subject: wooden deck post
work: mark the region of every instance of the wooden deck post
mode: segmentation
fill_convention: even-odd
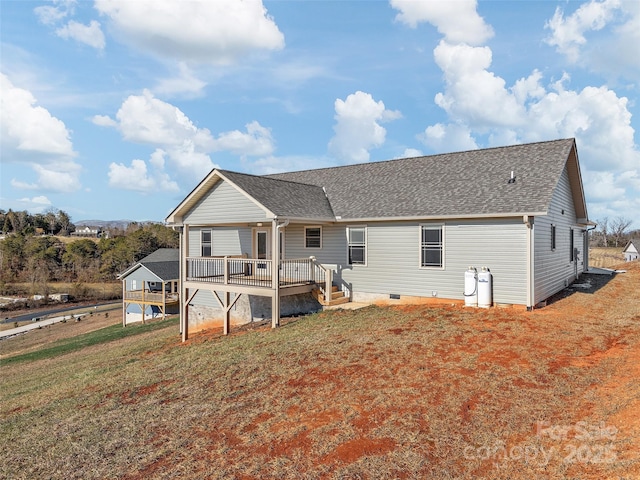
[[[184,285],[187,279],[187,259],[189,252],[189,226],[185,224],[181,233],[181,240],[180,245],[181,249],[180,256],[181,267],[180,276],[180,316],[182,339],[183,342],[188,339],[188,290]]]
[[[122,283],[122,297],[123,301],[122,316],[123,327],[127,326],[126,325],[126,313],[127,309],[126,294],[126,278],[123,278]]]
[[[224,315],[223,334],[228,336],[230,328],[230,292],[226,291],[224,294]]]
[[[280,267],[280,238],[277,218],[274,218],[272,222],[272,239],[271,243],[272,247],[272,296],[272,328],[275,328],[279,326],[280,314],[280,285],[279,281],[280,279],[279,275]]]
[[[166,304],[166,292],[165,290],[166,286],[166,282],[163,281],[162,284],[162,320],[165,320]]]
[[[145,313],[146,309],[145,300],[145,282],[143,279],[142,284],[142,289],[141,293],[142,297],[142,301],[140,305],[141,306],[142,314],[142,324],[145,324]]]

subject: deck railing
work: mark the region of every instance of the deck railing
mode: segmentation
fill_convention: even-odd
[[[179,297],[177,293],[157,293],[139,290],[134,290],[132,291],[126,291],[124,300],[129,301],[143,301],[147,303],[153,303],[162,304],[163,302],[168,303],[177,302]]]
[[[273,261],[265,259],[254,259],[226,256],[228,257],[187,257],[187,281],[220,284],[226,284],[272,288],[272,275]],[[280,261],[278,278],[280,286],[310,284],[326,282],[326,270],[312,258],[287,259]]]

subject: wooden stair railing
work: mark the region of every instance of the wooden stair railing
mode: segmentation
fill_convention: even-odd
[[[329,306],[342,304],[350,302],[350,298],[345,296],[344,292],[339,290],[337,286],[333,285],[333,270],[327,268],[318,262],[315,257],[310,257],[311,263],[314,270],[314,283],[316,284],[317,288],[312,291],[314,297],[322,306]]]

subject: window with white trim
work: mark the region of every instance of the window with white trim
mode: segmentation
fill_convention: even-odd
[[[348,263],[351,265],[366,265],[366,227],[348,227]]]
[[[570,262],[574,262],[576,259],[575,251],[574,246],[574,229],[570,227],[569,232],[569,236],[570,256]]]
[[[201,256],[208,257],[212,255],[212,234],[211,230],[201,230]]]
[[[308,227],[304,226],[305,244],[305,248],[322,248],[322,226],[312,226]]]
[[[421,225],[421,267],[426,268],[443,268],[444,264],[444,253],[443,230],[443,226]]]

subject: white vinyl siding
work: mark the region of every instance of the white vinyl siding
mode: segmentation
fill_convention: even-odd
[[[547,215],[535,217],[534,226],[534,270],[535,278],[533,303],[536,304],[561,290],[576,278],[576,274],[582,273],[584,268],[584,248],[583,229],[576,225],[576,216],[568,173],[566,167],[560,178],[552,197]],[[552,236],[554,228],[556,241],[554,249],[549,248],[549,240]],[[574,247],[578,249],[578,261],[572,261]]]
[[[366,228],[367,267],[348,265],[347,227],[343,225],[323,225],[323,248],[313,253],[318,261],[334,270],[334,279],[341,289],[346,289],[356,292],[388,295],[392,293],[409,296],[432,297],[433,292],[437,292],[437,297],[463,300],[464,272],[471,264],[479,269],[483,266],[489,267],[494,279],[494,302],[526,305],[527,284],[526,279],[527,266],[526,227],[519,216],[515,219],[457,222],[448,222],[444,225],[443,246],[446,256],[445,269],[420,267],[420,250],[417,240],[421,225],[439,226],[443,223],[395,222],[369,223]],[[287,258],[303,258],[309,254],[304,248],[303,226],[290,224],[287,228]]]
[[[416,233],[420,227],[419,222],[400,222],[370,223],[367,227],[367,269],[347,266],[339,267],[341,280],[352,287],[352,291],[387,295],[392,294],[426,297],[436,297],[463,300],[464,272],[471,265],[479,269],[484,266],[488,267],[493,275],[494,291],[494,302],[525,305],[527,288],[526,269],[526,228],[521,218],[501,220],[447,222],[445,226],[444,247],[446,254],[446,265],[444,269],[420,268],[420,253],[416,245]]]
[[[252,252],[251,245],[251,228],[247,227],[204,227],[200,228],[194,227],[189,228],[189,249],[188,256],[193,257],[201,256],[200,238],[201,240],[201,231],[206,230],[210,230],[212,247],[211,256],[237,255],[245,254],[250,257]]]
[[[211,188],[211,189],[184,217],[183,222],[186,224],[200,224],[202,225],[213,224],[256,222],[263,221],[267,218],[266,211],[233,186],[224,181],[220,181]]]

